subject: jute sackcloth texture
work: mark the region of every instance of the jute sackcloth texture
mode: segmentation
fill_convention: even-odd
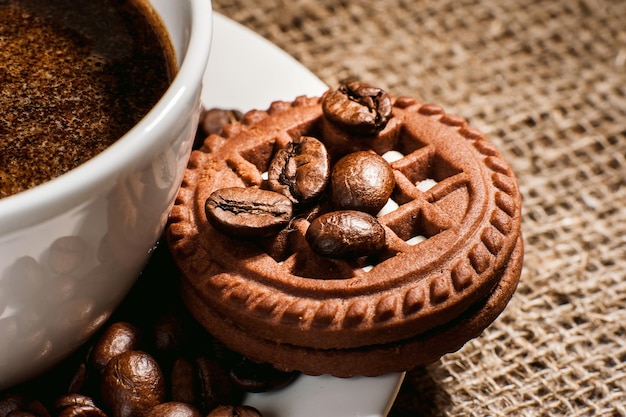
[[[291,54],[331,87],[346,79],[361,79],[386,89],[394,95],[411,95],[464,117],[497,145],[517,173],[523,197],[523,231],[526,243],[524,270],[518,291],[504,313],[482,336],[432,365],[409,373],[390,416],[626,416],[626,2],[622,0],[519,0],[448,0],[436,1],[406,0],[213,0],[215,10],[247,26]]]

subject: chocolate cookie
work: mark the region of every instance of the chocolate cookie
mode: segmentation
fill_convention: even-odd
[[[521,199],[514,174],[493,144],[459,117],[447,114],[439,106],[425,105],[409,97],[391,98],[379,89],[356,83],[329,92],[319,98],[298,97],[294,102],[274,102],[267,111],[249,111],[241,121],[227,125],[221,135],[209,135],[201,149],[193,152],[172,214],[166,236],[181,272],[182,296],[194,317],[223,343],[257,361],[269,362],[281,369],[340,376],[373,375],[409,369],[432,362],[476,337],[501,313],[514,292],[522,269]],[[360,203],[362,182],[370,181],[389,189],[390,201],[379,213],[380,204]],[[263,203],[265,195],[250,198],[238,193],[241,188],[280,194]],[[338,181],[332,169],[346,156],[358,161],[343,167]],[[273,179],[265,174],[278,157],[284,166]],[[226,210],[225,222],[241,223],[226,226],[213,218],[216,210]],[[385,176],[377,155],[389,161],[391,177]],[[238,233],[239,226],[254,223],[255,233]],[[301,198],[293,190],[316,190]],[[328,153],[327,166],[316,139]],[[258,232],[258,224],[270,221],[271,225]],[[320,193],[319,181],[328,182]],[[376,198],[388,195],[377,189]],[[307,179],[307,187],[295,187]],[[286,187],[271,186],[277,180]]]

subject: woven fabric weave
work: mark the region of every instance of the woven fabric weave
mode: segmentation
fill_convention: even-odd
[[[390,416],[626,416],[626,3],[622,0],[444,0],[440,1],[402,0],[213,0],[214,9],[252,29],[284,49],[331,87],[346,79],[359,79],[380,86],[395,95],[410,95],[442,106],[449,112],[463,116],[497,145],[517,173],[523,198],[523,231],[526,242],[525,264],[519,289],[502,316],[480,337],[431,366],[409,372]]]

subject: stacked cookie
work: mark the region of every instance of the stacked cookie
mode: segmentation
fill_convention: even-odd
[[[280,369],[344,377],[402,371],[433,362],[479,335],[502,312],[515,290],[522,269],[521,200],[515,176],[494,145],[462,119],[408,97],[393,98],[379,89],[355,81],[316,98],[300,97],[292,102],[274,102],[267,111],[249,111],[240,122],[229,123],[221,134],[208,136],[201,149],[193,152],[167,230],[168,241],[181,273],[180,283],[183,299],[196,320],[227,346],[255,360],[270,363]]]

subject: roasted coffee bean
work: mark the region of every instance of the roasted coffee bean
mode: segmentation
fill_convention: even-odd
[[[195,361],[197,368],[200,391],[200,411],[206,413],[221,404],[237,404],[243,394],[234,384],[230,379],[227,370],[222,367],[217,361],[206,357],[198,357]]]
[[[0,398],[0,416],[19,416],[50,417],[48,410],[42,403],[42,402],[25,394],[15,393],[7,393]]]
[[[177,315],[173,310],[169,309],[158,316],[153,325],[151,334],[155,350],[154,354],[161,360],[165,357],[169,357],[176,356],[178,352],[184,350],[189,342],[186,326],[182,318]]]
[[[144,417],[202,417],[202,415],[197,408],[189,404],[184,403],[180,402],[166,402],[153,407]]]
[[[241,111],[233,109],[212,108],[203,110],[201,113],[198,124],[198,128],[194,142],[193,148],[197,149],[201,147],[206,137],[212,134],[222,135],[223,131],[223,127],[227,124],[236,122],[242,120],[244,115]]]
[[[377,154],[369,151],[360,151],[346,155],[335,164],[331,175],[331,200],[338,209],[348,209],[364,211],[373,215],[379,212],[389,199],[395,186],[395,182],[393,170],[387,161]]]
[[[223,131],[223,127],[227,124],[230,124],[242,120],[244,115],[241,111],[234,109],[211,108],[213,109],[203,110],[199,120],[199,126],[202,132],[207,136],[211,134],[216,134],[220,135]]]
[[[96,405],[92,397],[80,394],[74,393],[73,394],[69,394],[58,397],[54,402],[54,407],[58,410],[62,410],[69,407],[78,406],[96,406]]]
[[[259,410],[253,407],[244,405],[238,406],[227,405],[223,405],[216,408],[209,413],[206,417],[263,417]]]
[[[230,371],[230,376],[233,381],[246,392],[256,392],[254,393],[273,391],[283,388],[293,382],[299,374],[299,372],[287,372],[278,370],[268,363],[256,363],[245,357],[235,364],[234,364]]]
[[[16,393],[7,391],[0,395],[0,416],[5,416],[12,411],[20,409],[22,403],[24,399],[24,396]]]
[[[229,348],[220,341],[213,337],[208,334],[207,340],[205,344],[206,350],[206,355],[212,358],[225,367],[229,367],[236,363],[241,359],[242,355],[229,349]]]
[[[67,407],[61,411],[58,415],[58,417],[107,417],[106,413],[99,408],[94,405],[75,405],[73,406]]]
[[[269,236],[276,233],[286,226],[291,219],[293,209],[291,199],[277,192],[255,188],[245,188],[231,187],[217,190],[210,195],[205,204],[205,210],[208,219],[214,227],[224,233],[239,237],[256,237]]]
[[[116,356],[124,352],[138,349],[140,345],[141,335],[140,329],[130,323],[122,322],[116,322],[108,326],[93,347],[90,358],[93,366],[98,372],[102,373],[111,359]]]
[[[170,379],[170,387],[171,391],[170,396],[173,401],[191,404],[196,404],[198,399],[196,396],[196,389],[197,373],[194,364],[186,358],[181,357],[174,361],[172,368]]]
[[[372,216],[364,212],[351,210],[343,210],[328,213],[314,219],[307,230],[305,237],[313,251],[320,255],[335,258],[344,258],[368,256],[378,252],[384,248],[385,242],[385,231],[382,225]]]
[[[330,157],[323,143],[315,138],[308,136],[303,136],[291,142],[285,147],[277,151],[268,168],[268,181],[271,189],[287,196],[295,203],[306,204],[318,198],[326,187],[330,174]]]
[[[83,391],[87,385],[89,372],[86,361],[79,364],[76,370],[70,380],[68,388],[68,393],[73,394],[79,393]]]
[[[45,406],[39,400],[34,399],[23,393],[9,392],[5,392],[0,398],[0,416],[5,416],[12,415],[19,416],[50,417],[50,414]],[[28,413],[26,414],[19,414],[21,413]]]
[[[133,350],[124,352],[112,358],[106,367],[101,382],[101,396],[103,402],[114,417],[143,417],[153,407],[163,402],[165,398],[165,381],[159,365],[152,356],[145,352]]]
[[[323,98],[322,107],[325,117],[332,123],[347,131],[365,135],[375,134],[385,127],[392,114],[392,104],[389,95],[382,89],[360,82],[355,81],[347,83],[328,93]]]

